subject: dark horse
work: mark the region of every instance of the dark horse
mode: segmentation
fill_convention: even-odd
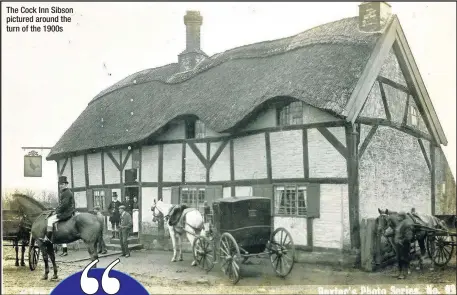
[[[80,239],[82,239],[87,246],[92,260],[93,261],[98,259],[97,249],[97,245],[102,238],[102,232],[103,228],[96,216],[90,213],[77,213],[69,219],[64,221],[58,221],[54,227],[53,240],[55,244],[71,243]],[[54,271],[54,276],[50,279],[57,279],[57,268],[55,260],[55,254],[53,244],[42,242],[39,240],[46,235],[47,229],[47,218],[52,211],[45,211],[33,222],[31,231],[32,235],[32,247],[35,241],[36,241],[42,253],[45,266],[45,273],[42,279],[44,280],[48,279],[49,270],[48,255],[51,259]]]
[[[419,268],[423,269],[423,257],[426,253],[426,245],[427,231],[422,227],[446,229],[445,225],[436,217],[428,215],[421,215],[409,213],[400,213],[386,209],[384,211],[378,208],[378,211],[380,215],[378,219],[378,235],[383,235],[389,238],[393,237],[394,241],[394,247],[397,258],[399,273],[398,279],[404,279],[409,270],[411,258],[410,252],[411,248],[411,243],[418,242],[420,249],[420,255],[415,255],[419,260]]]

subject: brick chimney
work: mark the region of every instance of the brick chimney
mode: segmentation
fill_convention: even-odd
[[[366,32],[378,32],[383,30],[389,19],[392,14],[391,11],[391,6],[386,2],[362,2],[359,6],[359,30]]]
[[[178,57],[179,62],[180,66],[180,72],[183,72],[191,70],[202,60],[208,56],[200,49],[200,28],[202,24],[203,19],[199,11],[187,11],[184,17],[184,23],[186,26],[186,48]]]

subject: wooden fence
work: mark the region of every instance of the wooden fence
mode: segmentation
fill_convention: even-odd
[[[375,271],[396,262],[396,256],[392,241],[378,234],[377,230],[378,220],[374,218],[367,219],[363,219],[360,225],[361,251],[361,268],[367,271]],[[417,243],[411,243],[411,252],[417,251]]]

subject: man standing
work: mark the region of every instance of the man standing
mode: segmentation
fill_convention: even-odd
[[[102,235],[98,243],[98,253],[101,254],[106,254],[107,252],[106,245],[103,238],[103,234],[105,226],[104,221],[105,218],[103,214],[101,213],[100,208],[101,207],[97,206],[95,207],[94,208],[94,212],[97,217],[98,221],[101,223],[102,227]]]
[[[123,205],[125,206],[125,210],[131,215],[132,215],[133,209],[132,201],[130,200],[130,196],[128,195],[125,196],[125,201]]]
[[[130,214],[125,210],[127,208],[123,205],[119,206],[120,212],[120,240],[122,252],[122,256],[127,257],[131,256],[130,255],[128,247],[128,239],[130,232],[132,228],[132,219]]]
[[[60,194],[59,199],[59,204],[55,210],[54,214],[48,217],[47,224],[47,233],[44,238],[40,239],[42,242],[49,243],[53,243],[53,226],[55,222],[68,219],[74,214],[75,210],[75,202],[73,194],[69,188],[68,190],[68,182],[66,176],[60,176],[58,181],[59,185]]]
[[[119,210],[119,206],[121,206],[121,202],[119,200],[118,202],[117,193],[113,191],[113,199],[108,208],[110,215],[109,221],[111,222],[113,234],[112,233],[112,238],[115,238],[115,232],[119,227],[120,215]]]

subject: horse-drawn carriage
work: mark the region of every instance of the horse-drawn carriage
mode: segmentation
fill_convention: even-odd
[[[295,250],[293,240],[289,232],[283,228],[277,228],[273,232],[271,210],[271,200],[263,197],[232,197],[223,199],[218,202],[213,203],[213,210],[212,221],[206,235],[199,236],[192,242],[194,258],[198,265],[209,273],[216,263],[221,262],[223,271],[229,278],[232,283],[236,284],[240,278],[240,264],[247,261],[251,257],[263,255],[269,255],[272,266],[278,276],[285,277],[290,273],[294,265],[294,258]]]
[[[48,209],[35,200],[27,196],[20,194],[14,194],[12,199],[9,205],[9,209],[2,208],[3,230],[3,241],[10,241],[16,252],[16,266],[19,266],[18,252],[20,242],[22,249],[21,265],[24,265],[24,255],[25,249],[28,245],[28,261],[30,270],[35,270],[39,259],[39,249],[31,235],[31,226],[34,220],[42,211]]]
[[[447,230],[426,227],[421,225],[416,225],[427,232],[427,252],[430,257],[436,266],[443,266],[448,264],[451,259],[454,252],[454,249],[457,245],[456,239],[457,235],[457,219],[456,215],[434,215],[442,221],[447,228]]]

